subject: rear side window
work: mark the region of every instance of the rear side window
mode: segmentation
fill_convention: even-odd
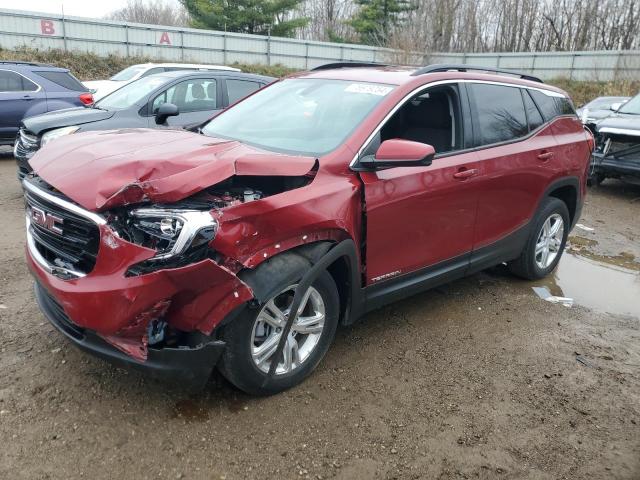
[[[42,77],[60,86],[69,90],[81,92],[88,91],[77,79],[67,72],[43,71],[38,71],[37,74]]]
[[[241,99],[247,96],[262,87],[259,83],[249,81],[228,79],[226,82],[228,94],[229,104],[232,104]]]
[[[532,131],[536,129],[542,125],[544,121],[538,109],[532,99],[528,90],[524,89],[522,92],[529,125],[529,130]]]
[[[4,70],[0,70],[0,92],[12,92],[31,91],[35,91],[39,88],[37,85],[21,75],[11,71]]]
[[[557,97],[555,98],[558,110],[560,115],[575,115],[576,113],[572,103],[568,98],[564,97]]]
[[[529,131],[520,88],[488,84],[471,84],[470,88],[474,99],[476,123],[478,131],[477,145],[486,145],[508,141],[527,135]]]
[[[546,121],[549,121],[560,115],[575,115],[575,110],[570,100],[564,96],[562,97],[551,96],[536,90],[531,90],[530,92],[535,102],[541,111]]]

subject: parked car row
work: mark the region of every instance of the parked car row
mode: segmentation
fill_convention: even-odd
[[[273,394],[302,382],[324,358],[338,326],[353,323],[366,312],[434,286],[506,261],[514,275],[536,280],[554,271],[584,202],[593,136],[583,127],[567,94],[531,76],[465,65],[410,67],[334,64],[290,76],[246,96],[272,79],[227,71],[161,73],[143,77],[106,96],[92,107],[26,118],[16,150],[25,159],[23,184],[27,208],[27,263],[35,279],[37,301],[49,321],[76,346],[115,363],[201,387],[216,367],[239,389],[258,395]],[[152,128],[160,124],[200,122],[192,113],[215,117],[192,129]],[[242,100],[215,116],[217,110],[244,96]]]
[[[21,179],[31,170],[28,161],[37,150],[52,140],[65,135],[89,131],[129,128],[184,127],[199,124],[215,116],[223,109],[275,80],[270,77],[248,74],[233,70],[214,70],[198,72],[186,70],[152,74],[129,83],[94,103],[90,108],[71,108],[34,116],[24,119],[13,151],[18,165],[18,174]]]

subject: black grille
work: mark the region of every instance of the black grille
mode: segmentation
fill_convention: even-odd
[[[25,195],[29,218],[33,218],[31,214],[33,207],[59,218],[63,222],[56,222],[55,227],[61,229],[63,233],[57,233],[51,229],[36,223],[32,220],[30,230],[37,249],[49,264],[83,273],[89,273],[94,268],[99,246],[99,228],[94,222],[70,211],[57,204],[26,190]]]

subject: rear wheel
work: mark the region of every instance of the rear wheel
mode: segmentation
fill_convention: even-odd
[[[558,198],[548,197],[544,202],[536,217],[528,240],[520,257],[508,264],[511,272],[523,278],[532,280],[543,278],[554,270],[558,263],[564,250],[570,226],[569,212],[565,203]]]
[[[239,389],[254,395],[268,395],[280,392],[301,383],[315,368],[326,353],[334,337],[339,317],[339,297],[335,283],[329,272],[323,272],[304,294],[298,316],[287,337],[282,356],[276,357],[276,351],[289,316],[295,290],[305,271],[300,269],[301,263],[298,256],[283,273],[281,264],[277,274],[280,278],[271,278],[273,287],[262,303],[256,308],[248,308],[237,318],[224,328],[223,338],[228,343],[219,368],[224,376]],[[268,372],[274,361],[278,361],[274,376],[265,384]],[[295,282],[290,279],[296,277]]]

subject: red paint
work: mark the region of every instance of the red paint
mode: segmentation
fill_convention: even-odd
[[[376,160],[420,160],[430,155],[434,155],[436,150],[430,145],[412,141],[400,139],[393,139],[382,142],[375,155]]]
[[[44,35],[55,35],[55,26],[53,21],[51,20],[46,20],[42,19],[40,23],[41,29],[41,33]]]
[[[86,209],[99,212],[139,202],[170,203],[184,199],[233,176],[313,176],[308,185],[247,203],[238,203],[210,213],[219,221],[218,233],[210,245],[221,257],[219,263],[209,259],[181,268],[162,270],[136,277],[124,277],[128,267],[151,257],[155,252],[120,239],[106,226],[101,226],[101,244],[95,269],[85,277],[67,282],[46,273],[28,257],[30,269],[47,290],[51,292],[76,324],[94,330],[130,355],[144,356],[146,349],[145,330],[157,305],[169,304],[164,318],[173,328],[210,334],[231,310],[253,298],[252,290],[234,275],[244,268],[256,268],[261,262],[284,251],[315,241],[352,239],[365,255],[359,259],[364,288],[378,277],[408,273],[465,254],[499,240],[530,220],[546,188],[556,179],[576,175],[584,186],[589,154],[588,137],[577,120],[562,117],[524,141],[435,158],[430,166],[390,168],[376,172],[353,172],[348,166],[374,129],[407,94],[434,81],[460,79],[497,81],[494,75],[448,72],[411,77],[411,68],[389,67],[327,70],[293,75],[359,81],[374,81],[396,86],[336,150],[318,159],[270,152],[235,142],[174,130],[123,130],[69,135],[52,142],[36,154],[30,163],[39,176]],[[430,146],[394,139],[378,150],[377,158],[421,158],[434,152]],[[499,81],[536,87],[540,84],[500,76]],[[553,158],[542,161],[538,157],[543,152],[553,152]]]
[[[171,41],[168,32],[163,32],[161,35],[159,42],[159,44],[162,44],[171,45]]]

